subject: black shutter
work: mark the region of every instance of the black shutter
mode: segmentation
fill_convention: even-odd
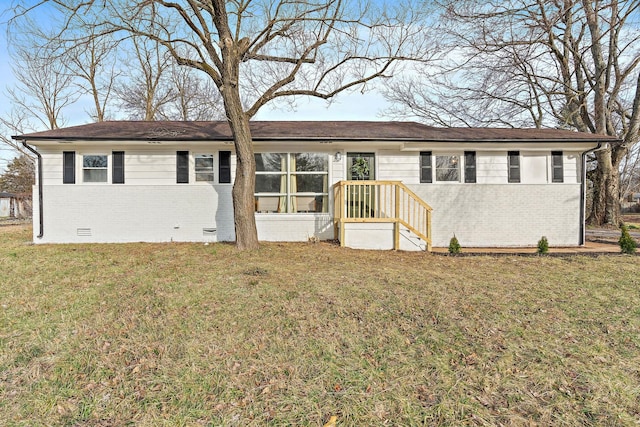
[[[231,151],[219,151],[219,183],[231,183]]]
[[[64,151],[63,154],[63,184],[75,184],[75,151]]]
[[[464,151],[465,167],[465,183],[476,183],[476,151]]]
[[[563,155],[562,151],[552,151],[552,182],[557,183],[562,183],[564,178],[563,163]]]
[[[508,183],[520,183],[520,155],[519,151],[508,151]]]
[[[124,169],[124,151],[113,151],[112,154],[112,184],[125,184]]]
[[[420,152],[420,183],[432,183],[432,152]]]
[[[189,183],[189,151],[177,151],[177,183]]]

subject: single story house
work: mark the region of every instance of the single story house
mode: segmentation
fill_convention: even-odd
[[[412,122],[294,121],[251,122],[256,164],[255,216],[260,241],[306,241],[310,239],[339,239],[341,244],[355,248],[422,250],[435,246],[446,247],[454,234],[464,247],[532,247],[545,235],[552,246],[578,246],[584,244],[585,154],[602,148],[616,138],[556,129],[438,128]],[[37,185],[34,189],[34,243],[213,241],[233,241],[235,237],[231,194],[236,164],[232,135],[227,122],[155,122],[111,121],[14,136],[39,156]]]

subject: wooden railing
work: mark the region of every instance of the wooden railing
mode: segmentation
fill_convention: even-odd
[[[398,249],[400,245],[400,225],[404,226],[413,232],[425,242],[430,252],[432,246],[431,231],[431,214],[432,208],[412,191],[399,181],[340,181],[333,186],[334,196],[334,223],[335,237],[344,245],[345,223],[394,223],[394,248]]]

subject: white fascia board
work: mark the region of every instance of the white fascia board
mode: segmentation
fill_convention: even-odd
[[[598,141],[538,141],[534,142],[526,141],[471,141],[467,142],[432,142],[406,143],[402,145],[401,150],[406,152],[417,151],[429,151],[433,150],[440,151],[454,150],[463,151],[484,151],[489,152],[493,151],[497,152],[512,151],[544,152],[553,151],[572,151],[583,152],[598,147]]]

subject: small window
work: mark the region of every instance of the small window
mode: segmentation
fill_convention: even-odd
[[[551,151],[552,159],[552,182],[557,183],[562,183],[564,178],[563,163],[563,151]]]
[[[436,155],[436,181],[441,182],[460,182],[460,173],[459,156],[455,155]]]
[[[231,151],[219,151],[219,183],[231,183]]]
[[[520,183],[520,155],[519,151],[508,151],[508,183]]]
[[[465,166],[465,183],[476,183],[476,155],[475,151],[464,151]]]
[[[113,151],[112,154],[112,184],[124,184],[125,180],[124,175],[124,151]]]
[[[63,154],[63,184],[75,184],[75,151],[64,151]]]
[[[196,182],[214,182],[214,160],[212,154],[201,154],[195,156],[195,178]]]
[[[430,152],[420,152],[420,183],[432,183],[432,159],[431,161],[432,153]]]
[[[83,155],[83,182],[100,183],[106,183],[108,173],[107,169],[108,165],[108,159],[107,155]]]
[[[189,183],[189,151],[177,151],[176,163],[177,167],[176,174],[177,172],[177,177],[176,181],[178,184],[183,183]]]

